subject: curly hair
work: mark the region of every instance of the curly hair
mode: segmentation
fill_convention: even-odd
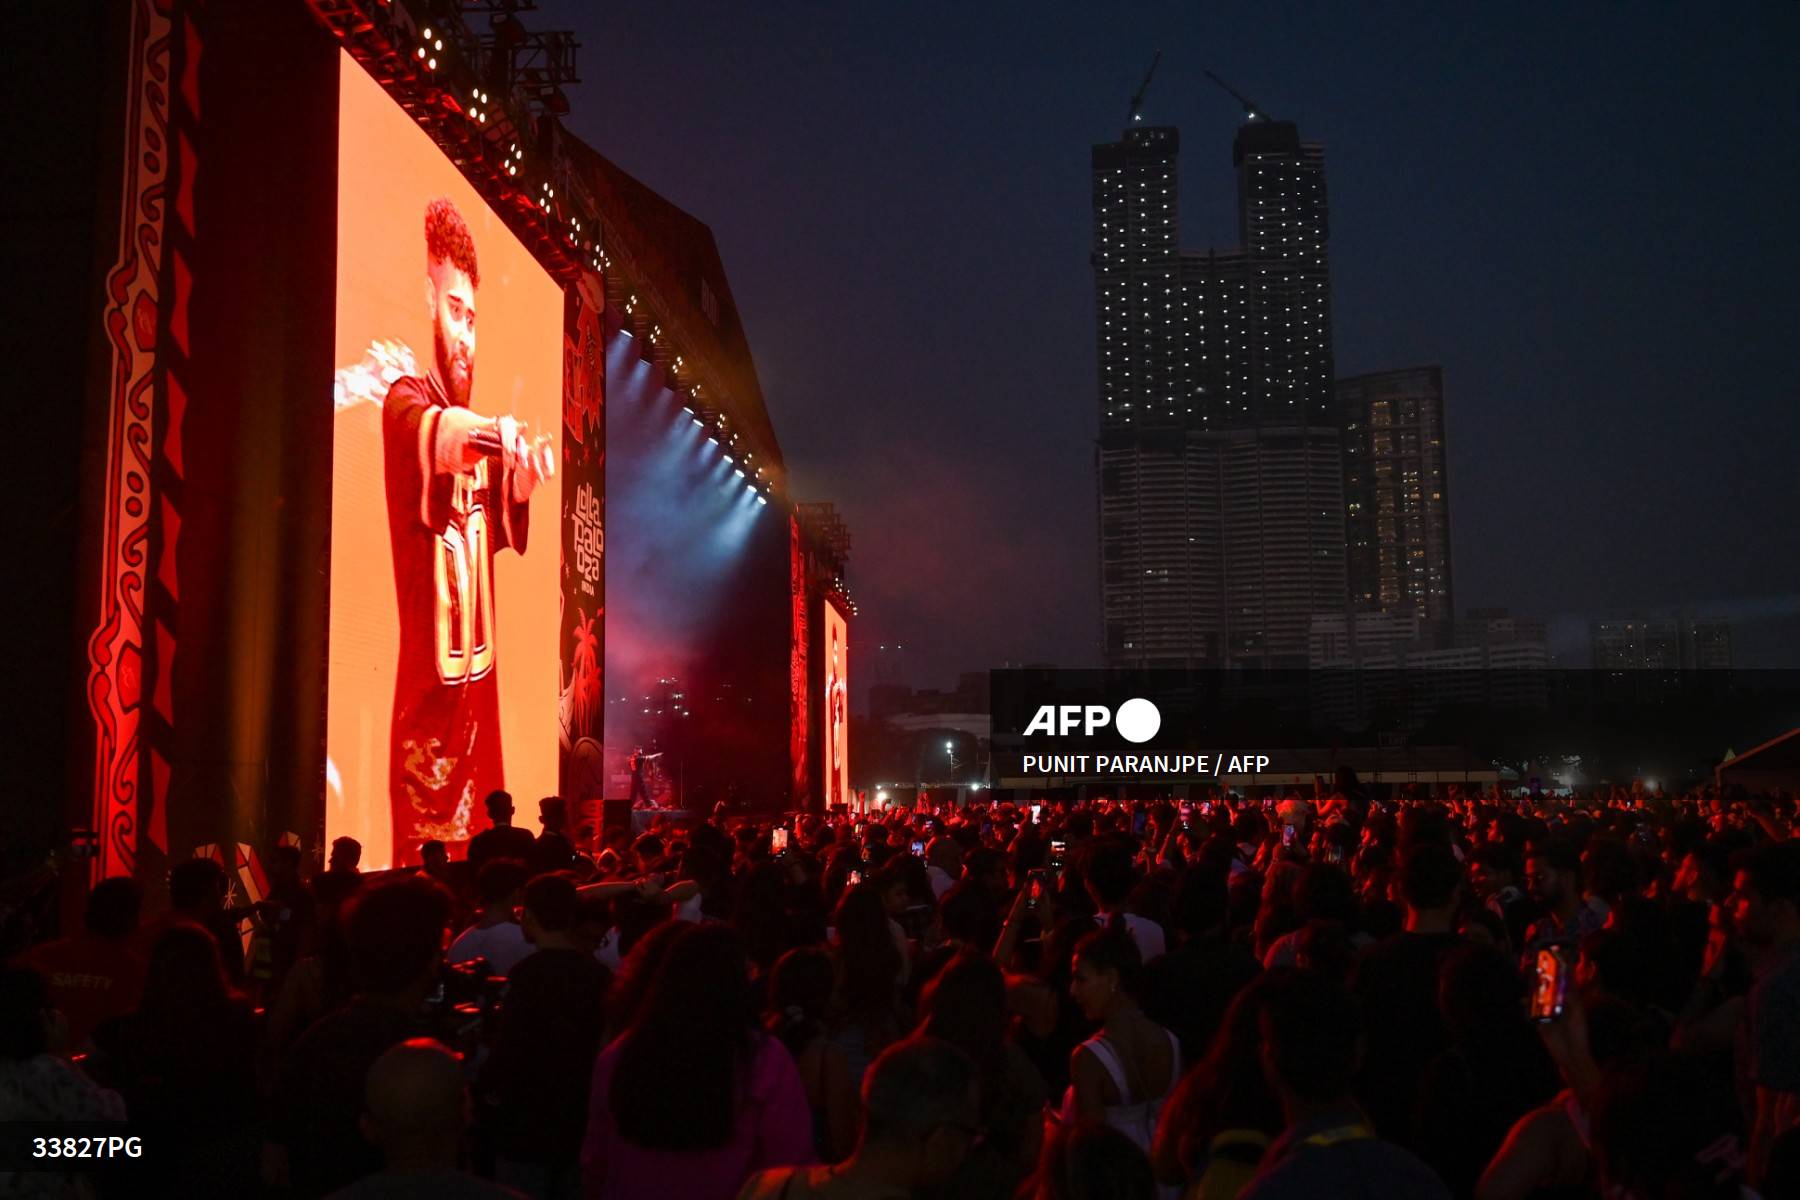
[[[428,262],[447,262],[466,273],[473,287],[481,286],[473,237],[460,212],[448,197],[439,197],[428,204],[425,215],[425,232]]]

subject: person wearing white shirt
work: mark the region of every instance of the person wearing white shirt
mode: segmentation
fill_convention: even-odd
[[[961,872],[961,847],[955,840],[947,836],[941,835],[931,840],[926,850],[927,871],[934,897],[940,899],[955,883]]]
[[[504,977],[533,949],[514,916],[529,875],[525,865],[512,860],[493,860],[484,865],[477,876],[477,888],[483,907],[476,923],[455,939],[447,955],[449,963],[460,964],[479,958],[485,958],[492,974]]]
[[[1108,841],[1096,845],[1086,865],[1086,887],[1097,908],[1096,922],[1104,927],[1116,914],[1121,917],[1146,963],[1163,954],[1166,948],[1165,932],[1158,922],[1124,911],[1137,878],[1133,868],[1133,850],[1126,845]]]

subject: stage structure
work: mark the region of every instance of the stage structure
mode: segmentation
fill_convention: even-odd
[[[818,750],[807,771],[828,809],[840,805],[863,811],[867,800],[852,789],[850,779],[850,650],[849,623],[857,610],[844,580],[852,541],[849,530],[832,503],[805,503],[797,506],[794,521],[796,544],[796,576],[804,578],[805,612],[796,607],[796,647],[804,647],[795,664],[796,677],[806,678],[806,662],[813,662],[816,684],[810,684],[812,702],[805,710],[815,733],[811,740]]]
[[[368,869],[412,863],[429,836],[458,847],[486,823],[482,795],[504,785],[527,811],[541,794],[592,804],[607,790],[608,534],[649,545],[655,530],[608,527],[609,378],[633,377],[625,393],[702,433],[743,548],[716,623],[688,653],[760,715],[739,725],[747,802],[779,808],[822,801],[814,681],[825,590],[816,548],[788,505],[781,459],[710,233],[560,130],[557,85],[572,78],[572,43],[547,35],[548,73],[420,0],[277,0],[255,5],[136,0],[89,13],[105,76],[95,142],[109,148],[93,210],[95,302],[82,317],[89,386],[78,450],[72,433],[66,459],[82,478],[82,532],[74,597],[81,647],[68,824],[96,833],[92,873],[162,879],[172,860],[208,852],[236,869],[243,892],[260,892],[260,853],[285,840],[318,861],[329,838],[355,836]]]
[[[784,473],[781,450],[766,408],[747,336],[717,245],[707,226],[637,180],[595,150],[559,131],[558,146],[584,193],[594,197],[617,267],[608,277],[610,308],[624,319],[607,341],[608,507],[605,796],[624,801],[634,794],[633,754],[644,765],[634,788],[657,806],[710,813],[721,801],[734,810],[778,811],[807,800],[791,788],[791,546],[784,506],[768,502]]]

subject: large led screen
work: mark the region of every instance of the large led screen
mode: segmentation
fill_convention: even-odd
[[[824,602],[823,624],[824,632],[823,675],[824,727],[823,731],[824,779],[827,806],[853,803],[849,775],[849,716],[847,622],[830,600]]]
[[[335,408],[325,835],[361,841],[365,869],[418,863],[421,842],[442,839],[455,856],[488,822],[483,799],[496,788],[511,791],[524,811],[558,785],[559,595],[563,293],[430,139],[347,54],[340,59]]]

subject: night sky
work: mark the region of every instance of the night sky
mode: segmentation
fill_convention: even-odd
[[[546,0],[529,24],[578,31],[583,82],[572,90],[572,130],[715,230],[798,499],[835,500],[852,528],[858,672],[870,681],[879,643],[907,645],[902,681],[929,687],[1012,660],[1097,665],[1099,632],[1092,449],[1096,418],[1088,147],[1116,138],[1151,54],[1164,51],[1144,119],[1180,127],[1183,246],[1236,244],[1235,187],[1229,152],[1240,109],[1200,73],[1208,66],[1327,150],[1337,371],[1341,374],[1437,362],[1446,368],[1455,601],[1547,616],[1679,603],[1741,616],[1800,609],[1800,391],[1792,355],[1800,334],[1800,5],[1490,5],[605,3]],[[1790,643],[1745,632],[1737,656],[1800,666]]]

